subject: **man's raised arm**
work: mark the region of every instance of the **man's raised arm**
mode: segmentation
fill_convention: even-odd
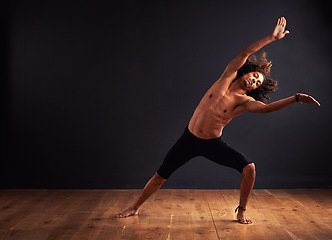
[[[282,18],[279,18],[275,27],[272,33],[269,35],[251,44],[243,49],[228,65],[225,70],[223,76],[233,74],[239,70],[244,64],[249,56],[253,54],[259,50],[266,45],[276,40],[278,40],[284,37],[285,35],[289,33],[289,31],[285,30],[286,24],[286,20],[284,17],[280,17]]]

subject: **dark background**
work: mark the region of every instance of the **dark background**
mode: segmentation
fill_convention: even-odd
[[[331,162],[331,103],[329,94],[331,90],[331,38],[328,14],[329,2],[323,1],[156,1],[71,1],[55,0],[25,1],[13,0],[8,3],[2,16],[3,37],[1,105],[3,112],[1,128],[2,133],[0,180],[0,188],[142,188],[158,168],[167,152],[182,133],[201,97],[220,75],[230,60],[244,47],[272,31],[278,17],[285,16],[288,22],[287,28],[291,33],[281,40],[264,47],[273,63],[272,77],[279,82],[279,91],[271,96],[272,102],[299,92],[309,93],[321,101],[322,107],[295,103],[282,111],[269,114],[258,114],[246,113],[232,121],[223,132],[224,140],[245,154],[248,158],[256,163],[257,173],[256,188],[289,188],[332,187]],[[173,174],[163,187],[168,188],[238,188],[241,175],[235,170],[220,166],[203,158],[195,158]]]

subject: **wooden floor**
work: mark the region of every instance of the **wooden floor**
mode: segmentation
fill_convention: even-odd
[[[58,239],[86,240],[99,239],[126,239],[179,240],[184,239],[188,240],[201,239],[207,240],[214,239],[317,239],[332,239],[332,189],[325,189],[269,190],[253,190],[247,212],[254,223],[250,225],[243,225],[234,221],[235,217],[234,210],[238,204],[239,190],[176,190],[166,189],[160,190],[141,206],[140,215],[124,219],[117,219],[115,215],[121,210],[127,207],[139,194],[140,190],[0,190],[0,239],[31,240],[41,239],[45,240]]]

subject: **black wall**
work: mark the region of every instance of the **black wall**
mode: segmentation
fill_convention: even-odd
[[[204,93],[220,75],[229,61],[244,47],[271,32],[278,17],[283,16],[287,18],[290,34],[280,41],[264,47],[273,63],[272,77],[279,81],[279,91],[271,96],[272,101],[300,92],[309,93],[321,102],[321,107],[302,104],[295,104],[279,112],[264,115],[246,113],[232,121],[224,130],[224,139],[256,163],[257,171],[256,188],[332,187],[330,147],[332,130],[331,125],[331,37],[327,11],[329,2],[325,1],[159,1],[35,1],[12,0],[7,6],[5,28],[5,37],[3,46],[6,66],[3,73],[2,105],[3,109],[2,140],[1,188],[142,188],[159,166],[168,150],[181,134]],[[165,184],[164,188],[237,188],[241,176],[234,170],[223,167],[202,158],[195,158],[177,171]]]

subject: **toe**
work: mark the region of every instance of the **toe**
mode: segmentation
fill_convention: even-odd
[[[246,220],[244,219],[238,219],[239,223],[244,224],[246,224]]]
[[[238,219],[238,222],[242,224],[252,224],[252,221],[249,219],[244,219],[246,218],[242,219]]]
[[[246,219],[247,224],[251,224],[253,222],[249,219]]]
[[[116,215],[118,216],[116,217],[120,218],[124,218],[124,215],[121,213],[120,213]]]

